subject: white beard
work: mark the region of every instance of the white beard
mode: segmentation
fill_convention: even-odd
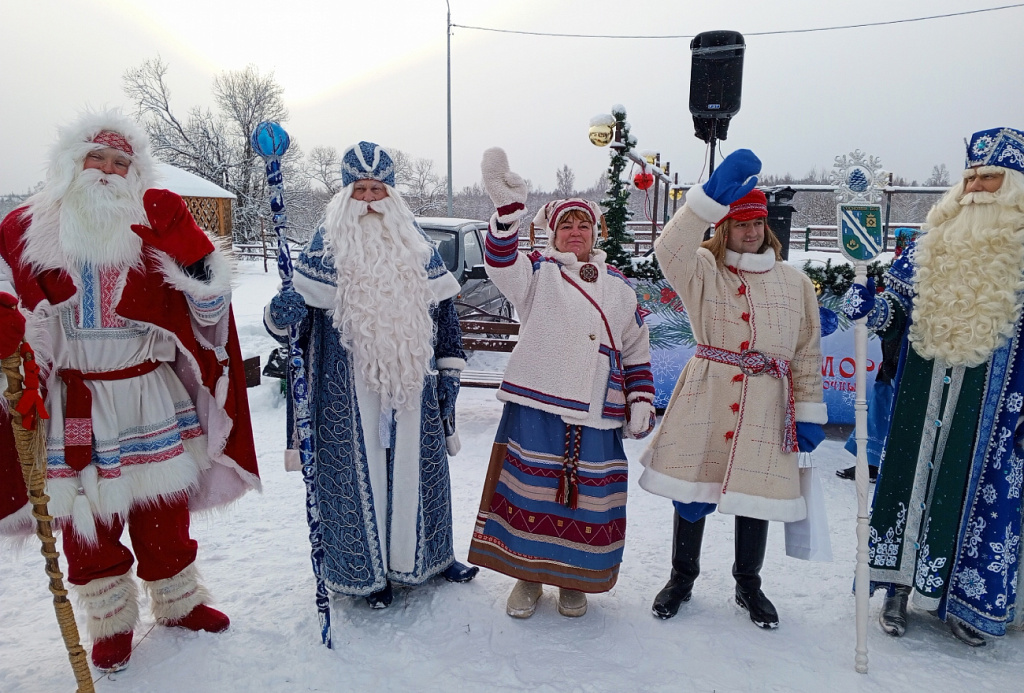
[[[98,266],[111,266],[122,267],[139,263],[141,259],[141,238],[131,230],[131,224],[147,224],[140,190],[134,188],[127,179],[115,174],[107,175],[96,169],[84,169],[77,174],[61,201],[59,213],[59,241],[65,257],[74,264],[89,263]]]
[[[925,358],[940,360],[951,366],[976,366],[986,362],[995,350],[1002,346],[1013,333],[1015,324],[1021,313],[1024,288],[1024,230],[1020,211],[1004,204],[999,191],[993,194],[981,192],[965,195],[960,202],[962,206],[955,216],[947,217],[928,231],[917,243],[915,285],[916,294],[909,337],[916,351]]]
[[[337,271],[336,306],[333,317],[342,345],[352,353],[355,366],[369,387],[381,396],[382,409],[409,409],[419,405],[424,378],[429,373],[433,352],[434,326],[429,309],[435,303],[425,269],[433,249],[416,228],[412,214],[401,200],[392,196],[370,204],[350,198],[350,191],[347,187],[333,199],[325,212],[325,244]],[[366,213],[368,205],[375,213]]]

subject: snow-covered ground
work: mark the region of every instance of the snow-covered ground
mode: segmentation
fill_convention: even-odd
[[[551,589],[532,618],[521,622],[505,616],[504,603],[513,580],[485,570],[472,583],[457,585],[438,579],[416,589],[399,589],[391,609],[372,611],[362,599],[339,597],[333,600],[334,650],[322,647],[318,632],[300,475],[283,472],[284,409],[276,381],[249,391],[264,491],[247,495],[230,510],[194,520],[193,533],[200,543],[199,566],[220,607],[232,617],[231,630],[217,636],[156,627],[145,603],[129,669],[97,680],[98,692],[235,691],[778,691],[879,692],[899,690],[1022,691],[1024,635],[1018,631],[975,651],[956,641],[936,618],[915,611],[904,639],[885,637],[876,624],[881,597],[872,599],[868,641],[870,673],[854,673],[854,602],[851,589],[855,558],[856,493],[854,483],[837,479],[832,472],[853,463],[838,437],[825,442],[813,456],[823,473],[835,562],[813,564],[785,557],[782,526],[773,525],[763,574],[765,591],[780,611],[781,627],[771,633],[757,629],[732,601],[732,517],[710,516],[695,594],[674,619],[662,622],[651,615],[649,604],[668,576],[672,511],[668,502],[636,487],[643,441],[625,443],[631,466],[627,542],[619,582],[611,592],[591,597],[587,615],[572,620],[557,614]],[[55,620],[40,555],[32,544],[18,552],[0,552],[0,691],[8,693],[74,690],[74,681]],[[492,438],[501,412],[493,390],[466,388],[460,394],[458,420],[464,450],[451,463],[456,555],[465,559]],[[261,326],[262,307],[276,289],[277,276],[264,274],[260,263],[242,263],[234,303],[244,352],[266,356],[274,345]],[[472,362],[477,369],[494,362],[493,354]]]

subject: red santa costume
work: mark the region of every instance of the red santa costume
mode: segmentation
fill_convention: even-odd
[[[148,589],[157,623],[218,632],[229,626],[227,617],[204,604],[210,599],[194,568],[197,545],[189,536],[190,512],[216,507],[260,487],[240,353],[230,303],[231,263],[196,225],[182,199],[169,191],[152,189],[154,178],[147,137],[134,123],[115,112],[88,113],[62,132],[52,154],[45,187],[0,223],[0,290],[15,294],[26,322],[25,339],[36,351],[49,421],[45,422],[49,510],[62,530],[69,577],[86,612],[96,667],[113,670],[126,664],[138,615],[136,586],[128,571],[137,558],[137,573]],[[0,534],[20,534],[32,529],[30,511],[10,435],[0,434]],[[119,540],[127,524],[135,557]],[[121,164],[121,172],[99,163],[104,156]],[[11,427],[6,413],[0,411],[0,428]]]

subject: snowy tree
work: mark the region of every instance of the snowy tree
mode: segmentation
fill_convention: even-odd
[[[556,176],[557,184],[554,192],[561,198],[569,198],[575,196],[575,175],[568,165],[563,165],[562,168],[556,171]]]
[[[937,187],[950,185],[950,176],[946,165],[944,163],[933,166],[931,176],[924,182],[924,186],[932,186]]]
[[[236,240],[258,240],[262,231],[267,192],[263,161],[253,150],[249,141],[252,130],[261,121],[285,121],[289,115],[283,101],[283,89],[275,80],[272,74],[264,75],[252,64],[243,70],[225,72],[214,79],[212,92],[217,111],[194,107],[180,118],[172,108],[171,93],[166,80],[168,66],[159,58],[144,61],[141,66],[127,70],[123,77],[123,91],[134,103],[138,117],[149,134],[155,155],[160,159],[220,185],[236,195],[233,224]],[[283,161],[286,183],[291,184],[296,175],[293,163],[301,159],[301,151],[294,141]]]

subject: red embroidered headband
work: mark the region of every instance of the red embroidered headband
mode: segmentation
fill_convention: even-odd
[[[93,143],[116,149],[130,156],[134,154],[133,148],[125,137],[117,132],[104,130],[97,134],[92,140]]]

